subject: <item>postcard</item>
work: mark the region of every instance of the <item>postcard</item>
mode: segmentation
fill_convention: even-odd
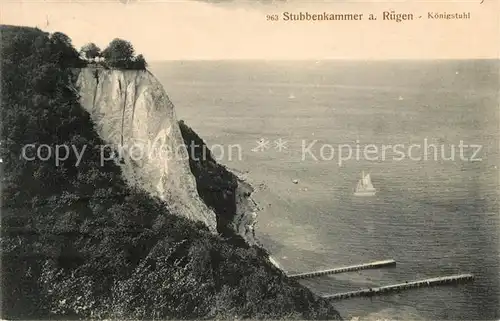
[[[60,0],[56,1],[16,0],[1,2],[0,91],[2,125],[0,138],[2,319],[211,320],[500,320],[499,110],[500,96],[500,2],[496,0],[437,1],[225,0]]]

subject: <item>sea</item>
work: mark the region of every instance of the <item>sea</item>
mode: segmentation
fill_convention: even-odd
[[[281,61],[249,60],[245,61],[168,61],[150,63],[150,69],[163,85],[175,106],[178,119],[182,119],[204,139],[220,162],[247,178],[255,188],[254,197],[260,206],[256,234],[260,242],[287,273],[305,272],[393,258],[397,266],[334,275],[300,281],[318,295],[336,293],[453,274],[472,273],[475,281],[465,284],[415,289],[376,297],[347,299],[334,303],[343,318],[416,320],[500,320],[499,117],[500,62],[495,60],[377,61]],[[363,172],[370,175],[377,194],[372,197],[357,197],[352,194]]]

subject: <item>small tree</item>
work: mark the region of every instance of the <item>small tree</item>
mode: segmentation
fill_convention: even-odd
[[[139,54],[135,59],[134,69],[145,70],[147,66],[147,63],[143,55],[141,54]]]
[[[80,52],[84,54],[86,58],[91,59],[93,59],[100,56],[100,52],[101,50],[96,44],[92,43],[88,43],[81,48]]]
[[[119,67],[126,68],[130,65],[133,60],[134,53],[134,49],[131,43],[122,39],[116,38],[111,41],[107,48],[102,52],[102,55],[106,60],[110,66],[115,67]]]
[[[134,57],[134,51],[133,45],[129,42],[123,39],[115,38],[102,53],[101,55],[105,60],[106,65],[110,67],[125,69],[145,70],[147,66],[146,60],[142,54],[140,54],[136,57]]]

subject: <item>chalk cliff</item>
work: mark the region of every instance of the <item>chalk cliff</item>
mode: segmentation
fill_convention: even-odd
[[[119,160],[125,177],[130,184],[141,188],[165,201],[171,208],[172,213],[184,216],[190,219],[203,222],[214,233],[217,226],[215,213],[199,198],[195,179],[190,170],[188,152],[183,142],[173,105],[158,80],[149,71],[129,70],[110,70],[95,68],[84,68],[79,71],[76,86],[79,92],[81,105],[89,112],[102,139],[118,152],[115,158]]]

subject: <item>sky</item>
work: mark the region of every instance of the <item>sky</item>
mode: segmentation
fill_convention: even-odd
[[[280,60],[311,59],[353,59],[374,60],[397,59],[465,59],[500,58],[500,0],[471,0],[449,1],[384,1],[364,0],[354,1],[298,0],[257,2],[238,0],[226,0],[213,3],[209,1],[175,0],[119,0],[99,1],[95,0],[23,1],[1,0],[0,22],[4,24],[35,26],[49,32],[61,31],[71,37],[76,48],[80,48],[84,43],[93,42],[103,49],[113,39],[118,37],[131,41],[138,53],[142,53],[148,61],[171,60],[254,59]],[[371,12],[379,17],[377,21],[331,21],[313,22],[267,21],[266,16],[272,14],[282,17],[283,12],[300,12],[363,13],[366,18]],[[431,20],[427,18],[428,12],[471,12],[471,20]],[[382,12],[392,10],[399,13],[412,13],[421,19],[399,22],[382,20]]]

